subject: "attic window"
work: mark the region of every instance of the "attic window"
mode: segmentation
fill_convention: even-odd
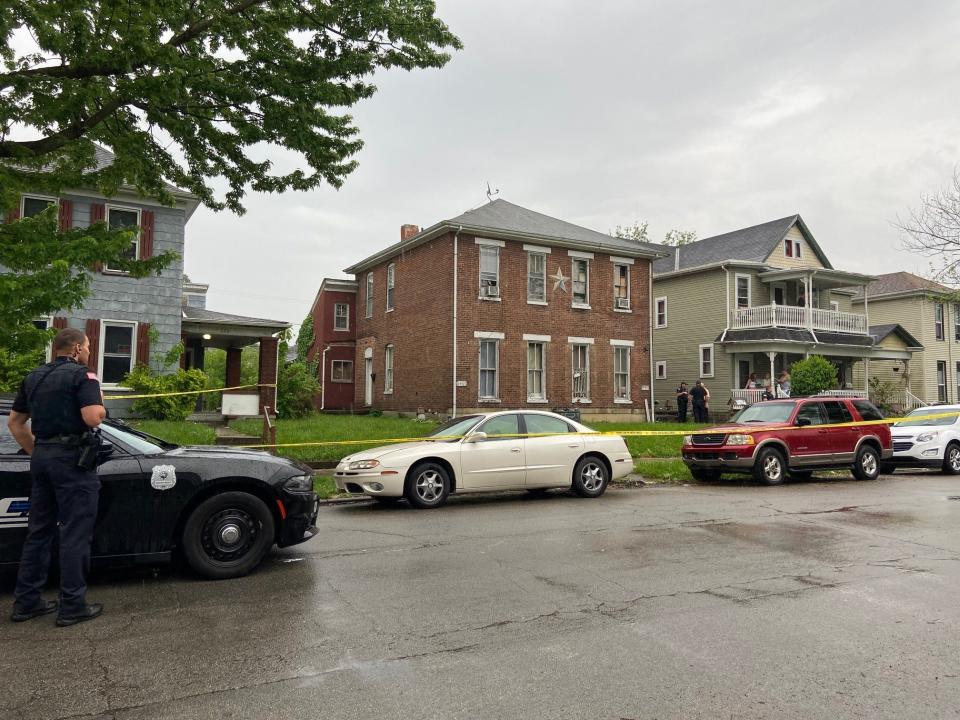
[[[794,257],[798,259],[801,258],[801,245],[800,241],[794,241]]]
[[[788,238],[784,240],[784,250],[786,257],[793,257],[793,243],[791,239]]]

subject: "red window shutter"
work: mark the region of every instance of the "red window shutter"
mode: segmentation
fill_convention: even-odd
[[[150,341],[150,323],[139,323],[137,333],[136,364],[141,365],[149,365]]]
[[[105,210],[105,205],[101,203],[93,203],[90,207],[90,226],[98,222],[104,222],[106,217]],[[102,271],[103,267],[102,263],[96,262],[91,268],[94,272],[98,272]]]
[[[60,232],[66,232],[72,228],[73,202],[62,198],[59,202],[59,228]]]
[[[97,372],[98,367],[101,321],[96,319],[87,319],[85,327],[85,331],[90,343],[90,356],[87,364],[89,369],[94,372]]]
[[[154,226],[155,220],[153,211],[145,210],[141,212],[141,226],[140,231],[141,233],[139,251],[139,259],[144,260],[153,257],[154,233]]]

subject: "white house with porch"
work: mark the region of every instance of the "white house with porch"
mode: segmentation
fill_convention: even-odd
[[[851,302],[854,295],[875,279],[870,275],[835,269],[799,215],[792,216],[708,238],[675,249],[671,256],[654,262],[653,342],[655,395],[660,410],[676,406],[675,390],[682,380],[690,385],[700,378],[711,392],[711,411],[721,414],[740,402],[755,403],[768,385],[776,393],[776,378],[796,361],[817,353],[836,365],[838,382],[835,393],[864,396],[869,393],[869,364],[872,359],[908,361],[915,349],[908,344],[879,342],[870,328],[868,296],[856,313]]]

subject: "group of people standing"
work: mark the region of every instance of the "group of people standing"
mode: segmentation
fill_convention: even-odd
[[[677,406],[677,420],[682,423],[687,421],[688,408],[692,405],[693,417],[694,422],[709,422],[709,406],[710,392],[699,378],[692,388],[688,388],[686,382],[682,382],[676,390]],[[776,395],[771,385],[767,384],[761,397],[761,401],[773,400],[778,397],[790,397],[791,387],[789,371],[784,370],[778,375],[776,383]],[[761,385],[757,381],[755,373],[750,373],[743,389],[760,389]]]

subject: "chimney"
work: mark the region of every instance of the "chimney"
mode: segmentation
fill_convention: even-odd
[[[401,242],[405,241],[418,234],[420,230],[418,226],[413,224],[403,224],[401,227]]]
[[[675,247],[675,258],[674,269],[679,271],[680,267],[680,246]]]

